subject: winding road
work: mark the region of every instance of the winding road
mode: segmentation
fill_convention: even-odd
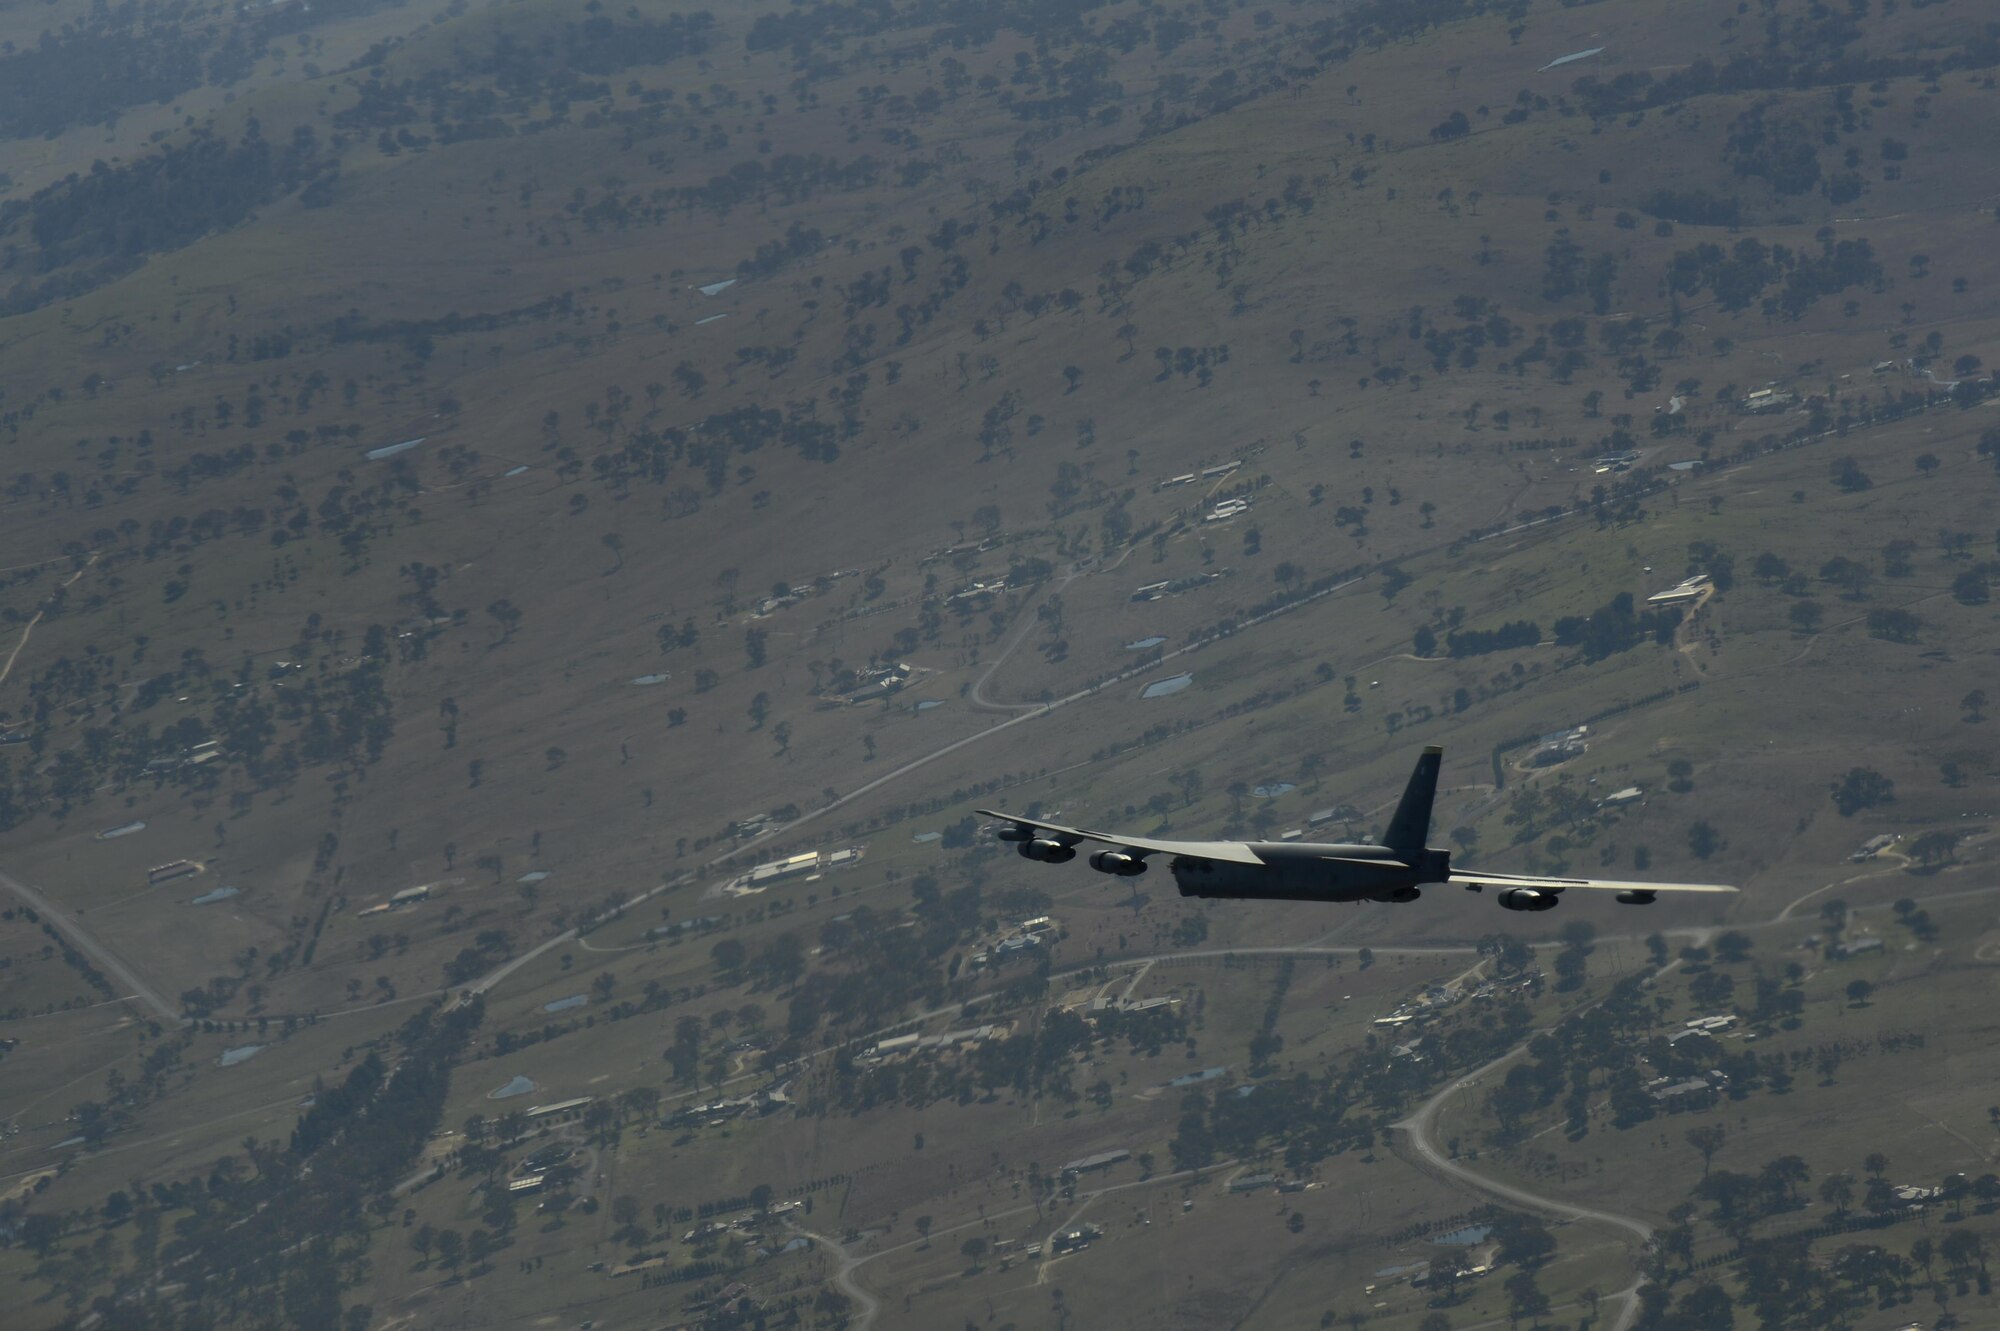
[[[1435,1134],[1436,1121],[1442,1108],[1461,1091],[1472,1089],[1522,1056],[1541,1032],[1537,1031],[1491,1062],[1441,1088],[1408,1117],[1390,1126],[1401,1134],[1414,1158],[1404,1157],[1410,1163],[1436,1177],[1453,1181],[1503,1201],[1573,1221],[1599,1224],[1632,1235],[1641,1254],[1651,1244],[1655,1231],[1644,1219],[1602,1209],[1581,1206],[1503,1182],[1465,1166],[1439,1147]],[[1609,1331],[1627,1331],[1641,1312],[1639,1294],[1647,1281],[1637,1269],[1632,1284],[1608,1297],[1622,1301],[1624,1307]],[[1566,1021],[1597,1005],[1593,1002],[1564,1015]],[[1675,958],[1656,974],[1663,975],[1681,965]]]
[[[1461,1165],[1438,1146],[1434,1133],[1438,1112],[1455,1094],[1476,1086],[1520,1057],[1529,1046],[1526,1041],[1476,1071],[1449,1083],[1404,1120],[1390,1126],[1401,1133],[1414,1157],[1409,1162],[1426,1171],[1508,1203],[1575,1221],[1595,1223],[1621,1230],[1633,1237],[1642,1251],[1653,1241],[1653,1227],[1637,1217],[1576,1205],[1510,1185]],[[1629,1286],[1607,1297],[1623,1301],[1624,1307],[1609,1331],[1627,1331],[1641,1311],[1639,1295],[1646,1280],[1639,1274]]]
[[[833,1278],[836,1286],[858,1306],[858,1311],[849,1324],[856,1331],[865,1331],[872,1323],[879,1310],[879,1301],[863,1287],[855,1277],[854,1272],[857,1267],[880,1253],[857,1256],[849,1253],[845,1245],[831,1238],[793,1223],[792,1227],[806,1237],[825,1247],[836,1257],[838,1264]]]

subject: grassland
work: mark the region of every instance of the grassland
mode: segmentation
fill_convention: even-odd
[[[1474,965],[1497,932],[1551,945],[1578,918],[1599,932],[1588,987],[1523,1000],[1531,1028],[1556,1028],[1648,963],[1642,939],[1745,931],[1771,976],[1800,961],[1801,1025],[1754,1042],[1788,1057],[1849,1036],[1871,1052],[1709,1112],[1730,1134],[1711,1167],[1746,1171],[1791,1150],[1820,1177],[1882,1150],[1909,1179],[1986,1173],[1994,1071],[1979,1051],[1996,760],[1977,694],[1992,691],[1995,464],[1991,34],[1968,2],[1825,15],[1803,4],[1443,6],[1116,4],[1026,20],[957,5],[731,7],[685,44],[673,2],[593,17],[522,3],[325,7],[275,36],[259,16],[162,10],[145,22],[246,34],[248,56],[173,96],[1,142],[0,662],[0,861],[182,1008],[185,1026],[106,992],[13,903],[0,928],[0,1305],[21,1326],[169,1312],[157,1289],[190,1179],[263,1177],[305,1111],[433,1001],[484,1002],[425,1151],[344,1238],[333,1304],[234,1302],[227,1317],[364,1325],[728,1324],[727,1288],[804,1325],[1418,1325],[1428,1298],[1373,1273],[1438,1251],[1420,1233],[1488,1200],[1391,1152],[1389,1124],[1465,1067],[1449,1059],[1354,1106],[1373,1136],[1289,1162],[1277,1137],[1196,1176],[1174,1168],[1186,1071],[1327,1089],[1375,1052],[1376,1016]],[[1130,891],[962,840],[975,807],[1028,808],[1172,835],[1275,835],[1339,805],[1368,834],[1424,742],[1449,746],[1435,835],[1468,864],[1742,882],[1733,902],[1511,916],[1436,892],[1412,907],[1197,906],[1150,877]],[[1476,1087],[1440,1110],[1471,1165],[1538,1194],[1669,1223],[1698,1166],[1680,1119],[1507,1141]],[[1065,1031],[1054,998],[1138,975],[1133,996],[1177,996],[1173,1039],[1085,1043],[1018,1077],[967,1054],[890,1090],[861,1055],[887,1033],[999,1021],[1040,1051]],[[130,189],[147,162],[196,143],[292,145],[297,177],[181,233]],[[1577,1223],[1537,1273],[1553,1325],[1614,1324],[1583,1298],[1632,1283],[1625,1241]],[[1663,640],[1586,651],[1557,627],[1702,570],[1718,590]],[[1797,947],[1833,898],[1898,942],[1883,958],[1828,963]],[[860,864],[741,897],[718,889],[760,859],[855,845]],[[78,51],[128,20],[63,3],[0,16],[17,53],[68,21]],[[1846,858],[1869,836],[1968,832],[1936,873]],[[498,1206],[487,1192],[550,1139],[578,1148],[575,1180]],[[1039,961],[971,968],[1009,922],[1048,912],[1062,928]],[[493,1135],[509,1110],[587,1095],[600,1114],[514,1143]],[[671,1127],[676,1109],[789,1085],[778,1113]],[[703,1207],[735,1218],[759,1183],[803,1207],[691,1244]],[[1476,655],[1415,645],[1525,619],[1540,642]],[[1085,1218],[1105,1235],[1059,1261],[997,1253]],[[1845,816],[1827,792],[1854,767],[1892,779],[1895,798]],[[1508,1316],[1507,1268],[1445,1310],[1455,1326]],[[1047,1181],[1058,1163],[1115,1147],[1154,1157],[1071,1185]],[[1587,753],[1540,769],[1520,741],[1589,721]],[[101,225],[165,239],[133,264],[80,249]],[[1308,1192],[1228,1194],[1233,1173],[1297,1171]],[[447,1228],[497,1245],[458,1263],[411,1239]],[[1940,927],[1911,951],[1888,905],[1907,895]],[[915,677],[880,701],[838,701],[900,661]],[[1727,1260],[1660,1286],[1751,1288]],[[1677,1020],[1700,962],[1651,981]],[[1799,401],[1751,415],[1744,394],[1773,380]],[[609,1272],[640,1253],[687,1279]],[[1147,701],[1142,684],[1187,670],[1191,688]],[[148,869],[181,858],[201,874],[149,886]],[[1669,85],[1743,56],[1730,82]]]

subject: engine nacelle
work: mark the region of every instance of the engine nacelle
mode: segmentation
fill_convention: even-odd
[[[1635,889],[1617,892],[1615,899],[1621,904],[1634,905],[1653,905],[1657,899],[1657,893],[1649,890]]]
[[[1090,867],[1099,871],[1117,876],[1136,876],[1146,872],[1148,864],[1142,859],[1124,851],[1108,850],[1094,853],[1089,858]]]
[[[1018,844],[1017,849],[1022,856],[1041,862],[1055,864],[1068,862],[1076,857],[1076,852],[1073,848],[1053,839],[1035,838]]]
[[[1559,893],[1536,889],[1514,888],[1499,893],[1497,900],[1502,907],[1511,911],[1538,912],[1553,909],[1559,904],[1560,897]]]
[[[1010,843],[1023,843],[1033,840],[1036,834],[1034,829],[1024,824],[1012,824],[999,829],[996,834],[1000,841]]]

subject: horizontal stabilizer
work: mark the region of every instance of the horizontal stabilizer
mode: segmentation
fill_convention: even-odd
[[[1575,889],[1626,892],[1665,892],[1731,894],[1739,892],[1737,887],[1721,885],[1600,880],[1483,872],[1462,868],[1453,868],[1447,881],[1462,886],[1486,885],[1510,888],[1516,887],[1552,891]]]

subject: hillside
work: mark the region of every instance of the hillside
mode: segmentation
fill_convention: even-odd
[[[2000,567],[1994,144],[2000,29],[1973,4],[1138,3],[1003,6],[960,0],[795,4],[98,6],[58,2],[0,16],[0,1124],[0,1267],[21,1325],[106,1324],[657,1324],[936,1325],[981,1301],[1018,1325],[1283,1325],[1352,1311],[1384,1252],[1493,1198],[1377,1143],[1448,1080],[1675,968],[1639,940],[1811,925],[1825,901],[1928,900],[1965,930],[1912,938],[1975,975],[1997,764],[1985,723]],[[1503,916],[1482,897],[1360,907],[1211,904],[1015,859],[980,833],[977,806],[1182,837],[1376,832],[1419,745],[1448,746],[1435,841],[1490,869],[1741,882],[1730,902]],[[1056,1232],[1094,1198],[1056,1164],[1121,1147],[1193,1190],[1217,1161],[1326,1184],[1254,1242],[1217,1207],[1148,1202],[1148,1251],[1050,1299],[1053,1260],[1021,1278],[980,1207]],[[1566,1233],[1541,1278],[1560,1303],[1632,1283],[1626,1249]],[[1393,1058],[1369,1023],[1434,983],[1467,997],[1423,1059]],[[1393,1328],[1505,1314],[1499,1281],[1375,1310]],[[1557,1171],[1569,1202],[1669,1215],[1687,1180],[1648,1173],[1643,1197]],[[1847,1009],[1774,961],[1740,988],[1745,1025],[1787,1017],[1756,985],[1795,985],[1813,1028]],[[1224,1123],[1223,1096],[1249,1084],[1337,1127],[1302,1139],[1275,1117]],[[888,1063],[863,1056],[882,1038],[988,1027],[979,1049]],[[1178,1002],[1092,1026],[1060,998],[1123,991]],[[1533,1183],[1517,1129],[1460,1101],[1499,1167]],[[1256,1249],[1185,1290],[1170,1276],[1217,1241]],[[589,1165],[508,1194],[552,1141]],[[1587,985],[1567,984],[1557,945],[1596,933]],[[814,877],[742,874],[806,851],[827,857]],[[1993,1088],[1973,1077],[1937,1115],[1976,1114]],[[508,1112],[587,1096],[567,1126]],[[1060,922],[1003,963],[1014,921]],[[771,1090],[757,1113],[677,1111]],[[1694,573],[1709,582],[1685,605],[1646,600]],[[1984,1173],[1972,1144],[1925,1166]],[[1907,860],[1848,862],[1884,834]],[[1680,1325],[1633,1300],[1625,1324]],[[1586,726],[1567,758],[1538,740]]]

